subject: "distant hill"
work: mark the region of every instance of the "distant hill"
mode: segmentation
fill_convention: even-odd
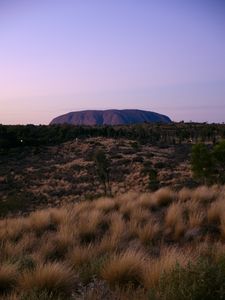
[[[110,110],[90,110],[71,112],[57,117],[52,120],[49,124],[61,124],[86,125],[120,125],[140,123],[148,122],[152,123],[157,122],[167,123],[171,123],[170,117],[155,112],[139,110],[135,109],[130,109],[118,110],[112,109]]]

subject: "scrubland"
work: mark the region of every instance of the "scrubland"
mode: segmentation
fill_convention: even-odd
[[[166,187],[150,193],[138,193],[132,192],[117,196],[113,198],[103,197],[96,200],[81,201],[75,204],[69,204],[56,208],[49,208],[35,211],[24,217],[7,218],[0,220],[0,259],[1,263],[0,272],[0,291],[1,299],[13,300],[20,299],[88,299],[163,299],[167,300],[196,299],[225,299],[225,186],[201,186],[195,189],[184,188],[176,191]]]
[[[87,199],[94,199],[104,194],[103,186],[97,175],[93,158],[96,149],[102,149],[106,154],[110,163],[110,168],[109,175],[111,190],[113,195],[123,194],[131,190],[141,193],[149,191],[149,174],[153,169],[157,174],[157,179],[160,183],[160,187],[169,185],[175,188],[179,188],[185,185],[192,186],[196,184],[191,177],[191,171],[189,161],[189,157],[191,145],[176,145],[160,146],[149,144],[141,144],[133,140],[95,137],[81,140],[75,140],[58,145],[38,149],[32,148],[26,148],[20,151],[16,149],[10,151],[5,155],[0,155],[0,201],[0,217],[28,212],[38,209],[50,206],[57,206],[63,203],[69,203]]]

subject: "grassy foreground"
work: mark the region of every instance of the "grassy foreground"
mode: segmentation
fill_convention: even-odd
[[[44,299],[158,299],[170,300],[175,299],[225,299],[225,186],[214,186],[210,188],[203,186],[193,190],[185,189],[175,192],[168,188],[163,188],[153,193],[140,194],[134,193],[128,193],[115,198],[103,198],[93,201],[84,201],[59,208],[51,208],[34,212],[27,217],[1,219],[0,224],[0,297],[7,300]]]

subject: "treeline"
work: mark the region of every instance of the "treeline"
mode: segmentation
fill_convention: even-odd
[[[174,144],[187,142],[191,142],[195,143],[200,142],[211,142],[215,143],[222,138],[225,138],[225,124],[190,123],[182,123],[162,124],[161,123],[153,124],[148,123],[122,126],[85,126],[61,125],[38,125],[40,126],[30,125],[23,126],[21,125],[0,125],[0,150],[7,150],[15,147],[34,146],[45,146],[58,144],[78,138],[81,139],[91,137],[120,138],[128,138],[136,140],[141,143],[150,143],[157,144],[161,143],[166,144]]]

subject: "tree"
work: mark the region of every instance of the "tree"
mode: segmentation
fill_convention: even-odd
[[[103,184],[105,196],[106,195],[108,194],[111,195],[111,191],[109,177],[109,161],[105,153],[102,149],[98,149],[94,154],[94,160],[96,171],[97,174],[101,183]]]
[[[151,191],[154,191],[158,189],[159,187],[159,183],[157,171],[158,170],[152,169],[149,172],[149,179],[148,186]]]
[[[191,164],[193,173],[196,178],[204,181],[204,183],[210,182],[212,178],[213,174],[213,164],[212,157],[211,153],[208,148],[205,144],[199,143],[201,144],[197,144],[192,147],[191,160]]]
[[[225,183],[225,141],[221,141],[220,143],[214,146],[212,154],[213,156],[215,166],[215,170],[216,174],[217,182],[224,183]]]

